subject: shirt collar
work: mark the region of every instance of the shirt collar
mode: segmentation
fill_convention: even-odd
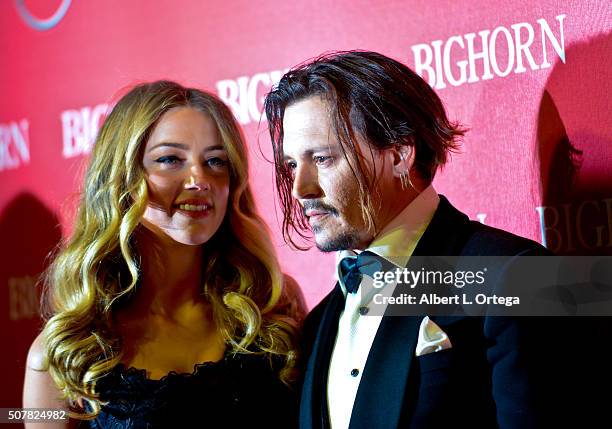
[[[367,250],[385,258],[400,268],[404,268],[431,220],[438,206],[440,199],[434,187],[430,184],[393,219],[388,223],[374,239]],[[336,253],[337,279],[341,278],[339,263],[345,257],[357,255],[361,251],[349,250],[343,250]],[[346,294],[346,290],[340,279],[342,291]]]

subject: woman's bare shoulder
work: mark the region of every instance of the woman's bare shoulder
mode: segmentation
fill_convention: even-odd
[[[32,370],[39,371],[45,371],[47,368],[47,363],[46,356],[44,348],[44,341],[42,333],[35,338],[30,347],[28,353],[26,362],[27,368]]]

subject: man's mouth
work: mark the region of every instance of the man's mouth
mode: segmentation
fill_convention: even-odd
[[[333,214],[328,211],[323,211],[317,210],[315,211],[311,211],[307,212],[307,218],[310,225],[314,233],[319,232],[321,227],[325,222],[329,215]]]
[[[309,210],[307,211],[306,212],[306,216],[309,218],[319,218],[328,214],[330,213],[328,211],[318,210]]]
[[[302,203],[304,207],[302,207],[304,216],[306,217],[311,226],[311,227],[315,233],[318,230],[323,222],[330,216],[338,216],[338,211],[334,207],[324,203],[320,201],[307,200]]]

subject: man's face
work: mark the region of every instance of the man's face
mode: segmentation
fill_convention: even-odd
[[[284,132],[283,147],[285,160],[294,177],[292,192],[303,208],[314,235],[316,246],[323,251],[365,248],[373,239],[375,231],[367,230],[362,214],[358,183],[342,150],[330,121],[327,103],[319,97],[313,96],[290,105],[285,111],[283,125]],[[361,140],[358,144],[362,154],[366,154],[366,167],[376,167],[377,174],[385,175],[383,158],[375,152],[373,160],[370,156],[370,148]]]

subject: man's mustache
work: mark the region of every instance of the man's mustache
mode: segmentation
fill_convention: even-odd
[[[308,200],[303,203],[302,210],[305,217],[307,211],[310,210],[324,211],[337,217],[339,213],[333,206],[329,205],[317,200]]]

